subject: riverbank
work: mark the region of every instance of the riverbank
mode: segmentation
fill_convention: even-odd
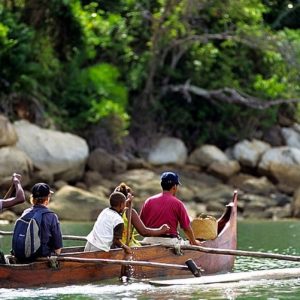
[[[158,137],[150,148],[144,148],[144,155],[135,156],[131,153],[112,154],[102,148],[90,149],[84,139],[73,134],[42,128],[23,120],[12,123],[2,115],[0,119],[0,131],[2,138],[0,150],[0,190],[3,196],[10,185],[11,173],[18,172],[22,174],[22,181],[28,199],[31,185],[40,181],[48,182],[55,191],[50,206],[59,216],[61,220],[84,221],[94,221],[101,210],[108,205],[108,196],[120,182],[126,182],[134,191],[134,206],[138,211],[146,198],[161,191],[159,178],[162,171],[170,170],[178,173],[182,183],[179,190],[178,197],[183,200],[192,218],[202,213],[218,216],[222,213],[224,204],[230,203],[234,190],[238,189],[239,199],[238,205],[240,218],[269,218],[273,219],[298,217],[300,212],[300,198],[298,188],[300,184],[300,132],[297,124],[289,128],[277,128],[277,133],[281,135],[282,144],[273,145],[264,140],[244,140],[224,151],[213,145],[203,145],[190,152],[181,140],[173,137]],[[13,221],[30,203],[15,207],[1,214],[0,218]]]

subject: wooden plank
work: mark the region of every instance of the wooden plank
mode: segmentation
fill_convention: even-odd
[[[110,264],[126,266],[143,266],[157,268],[168,268],[180,270],[188,270],[188,267],[185,265],[176,264],[164,263],[155,262],[141,261],[126,260],[110,259],[85,258],[76,257],[58,256],[57,256],[53,256],[49,258],[38,258],[37,261],[50,261],[51,259],[55,261],[70,262],[74,262],[82,264]]]
[[[251,280],[272,279],[274,280],[279,279],[297,278],[300,277],[300,268],[287,268],[283,269],[263,270],[244,272],[240,272],[223,274],[206,276],[199,277],[187,278],[168,280],[152,280],[148,283],[158,286],[181,285],[198,285],[205,284],[222,283],[235,282],[247,280],[247,281]]]
[[[86,236],[82,236],[70,235],[64,235],[61,237],[65,240],[77,240],[86,241]],[[13,235],[13,231],[4,231],[0,230],[0,235],[6,236],[9,235]]]
[[[230,249],[212,248],[199,246],[191,245],[184,245],[180,247],[183,250],[194,250],[206,253],[217,254],[229,255],[236,256],[243,256],[261,258],[276,259],[280,260],[295,261],[299,262],[300,260],[300,256],[292,255],[288,255],[273,253],[260,252],[256,251],[234,250]]]

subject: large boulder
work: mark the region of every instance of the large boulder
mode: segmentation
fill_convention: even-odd
[[[208,168],[208,172],[211,173],[216,176],[226,180],[233,176],[235,174],[239,172],[241,168],[239,162],[235,160],[227,160],[229,161],[224,161],[220,162],[216,161],[210,164]]]
[[[152,148],[149,153],[147,158],[148,162],[154,165],[173,164],[177,165],[181,165],[185,164],[187,157],[187,149],[185,145],[182,140],[176,138],[170,137],[163,137],[157,141],[157,142]]]
[[[250,167],[256,167],[263,153],[271,148],[269,144],[266,143],[255,139],[251,141],[245,140],[236,144],[233,148],[232,152],[235,159],[239,161],[241,165],[247,166]]]
[[[263,173],[277,180],[282,189],[290,192],[295,188],[297,188],[300,184],[300,149],[284,146],[270,149],[264,153],[258,166],[259,170]]]
[[[53,210],[58,216],[60,220],[83,221],[95,221],[98,215],[105,207],[109,207],[109,202],[108,198],[100,197],[95,195],[91,193],[78,188],[67,185],[63,187],[55,193],[53,195],[49,205],[49,209]]]
[[[217,147],[213,145],[204,145],[194,150],[190,155],[188,159],[188,163],[200,166],[201,167],[208,167],[211,163],[216,162],[227,162],[230,160],[229,159],[225,153]]]
[[[292,207],[293,217],[300,218],[300,188],[297,188],[294,193],[293,198]]]
[[[281,129],[283,138],[285,142],[286,145],[290,147],[294,147],[300,149],[300,126],[299,124],[295,124],[293,127],[289,128],[290,127],[285,127]]]
[[[79,179],[83,174],[89,151],[88,146],[85,140],[75,135],[48,129],[43,129],[26,121],[22,120],[14,123],[19,139],[17,143],[17,147],[28,155],[31,159],[35,168],[53,175],[55,180],[60,180],[70,181]]]
[[[11,178],[13,173],[17,173],[22,175],[22,184],[27,185],[33,168],[31,159],[27,155],[27,154],[20,150],[15,147],[1,147],[0,150],[0,185],[6,182],[11,182]]]
[[[228,183],[233,186],[244,191],[245,192],[262,195],[269,195],[272,193],[276,192],[276,188],[270,180],[266,177],[265,176],[261,177],[255,177],[251,175],[245,174],[239,174],[234,176],[230,179]]]
[[[97,148],[91,152],[88,158],[87,164],[90,169],[104,175],[124,172],[127,168],[127,164],[126,161],[108,153],[105,149],[99,148]]]
[[[4,115],[0,115],[0,147],[5,146],[11,146],[15,145],[18,139],[18,137],[16,131],[14,127],[10,122]]]

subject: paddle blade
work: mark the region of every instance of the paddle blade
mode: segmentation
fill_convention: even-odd
[[[121,267],[121,271],[120,278],[123,283],[124,283],[128,282],[133,275],[134,274],[134,270],[133,266],[129,265],[122,265]],[[124,260],[131,260],[133,259],[132,255],[125,254]]]

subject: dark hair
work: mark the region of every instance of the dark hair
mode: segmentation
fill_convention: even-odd
[[[109,198],[111,207],[116,207],[121,203],[126,201],[126,198],[124,194],[120,192],[113,192],[110,196]]]
[[[171,182],[163,182],[162,180],[161,185],[161,186],[164,191],[170,191],[173,186],[176,185],[175,183]]]
[[[119,192],[124,194],[126,197],[126,199],[129,193],[132,194],[132,189],[123,182],[120,185],[115,188],[115,192]]]
[[[30,199],[31,200],[29,200],[32,205],[43,204],[45,203],[48,198],[48,196],[36,198],[34,198],[31,194]]]

